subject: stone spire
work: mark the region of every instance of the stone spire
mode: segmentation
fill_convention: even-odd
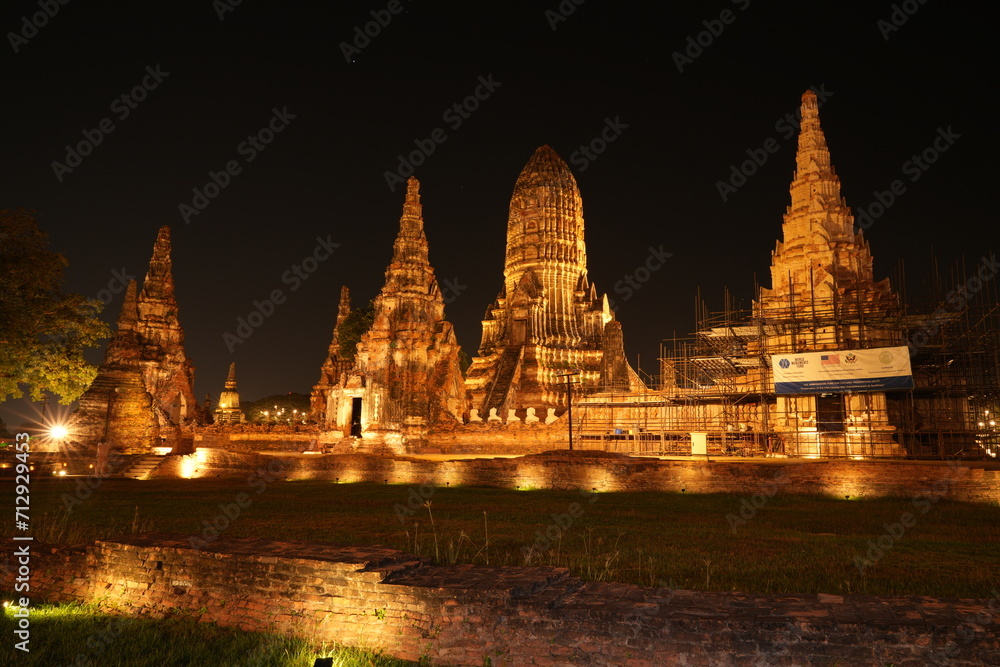
[[[588,278],[582,199],[575,178],[564,161],[548,145],[536,149],[516,181],[510,201],[503,288],[484,318],[482,344],[466,376],[474,407],[485,417],[494,407],[503,418],[509,409],[565,408],[565,385],[558,376],[568,370],[579,370],[583,391],[594,391],[603,386],[642,388],[641,383],[624,358],[620,329],[609,330],[607,341],[604,333],[615,317]]]
[[[137,286],[135,280],[130,280],[127,286],[121,310],[118,317],[116,332],[112,338],[105,352],[104,365],[110,368],[138,370],[141,353],[141,347],[136,329],[138,324]]]
[[[236,363],[232,362],[230,366],[227,379],[225,383],[224,389],[221,393],[218,405],[214,413],[214,418],[216,423],[238,423],[244,421],[244,416],[239,407],[240,403],[239,395],[237,391],[236,370]]]
[[[178,425],[196,416],[198,405],[193,392],[193,366],[183,350],[184,334],[178,319],[178,306],[175,295],[172,268],[170,227],[162,226],[158,233],[149,267],[138,301],[138,317],[137,330],[143,347],[142,362],[146,386],[153,395],[161,411],[161,426]]]
[[[351,312],[350,297],[350,289],[346,286],[341,286],[340,296],[336,321],[333,330],[327,356],[322,365],[320,379],[311,392],[309,419],[321,424],[326,424],[326,411],[327,395],[332,388],[340,382],[343,374],[351,369],[353,365],[353,358],[345,358],[341,356],[340,329]]]
[[[392,259],[385,272],[386,282],[382,291],[383,295],[401,292],[423,293],[438,292],[438,286],[429,262],[428,245],[425,233],[419,191],[419,181],[412,175],[407,181],[407,190],[398,234],[394,243]]]
[[[824,301],[826,308],[848,304],[859,299],[883,301],[894,299],[887,280],[874,282],[871,251],[861,232],[855,233],[853,215],[841,195],[840,182],[832,165],[829,150],[820,124],[817,97],[810,89],[802,95],[800,131],[796,156],[796,172],[790,188],[791,203],[786,212],[782,226],[783,240],[777,243],[771,266],[772,290],[762,290],[762,303],[782,308],[813,307]]]
[[[336,323],[334,327],[330,349],[331,356],[335,353],[339,353],[340,338],[339,333],[340,328],[349,315],[351,310],[350,299],[350,289],[346,286],[341,287]]]

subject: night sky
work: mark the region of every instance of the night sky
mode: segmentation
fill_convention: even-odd
[[[66,290],[112,300],[101,316],[113,322],[121,305],[120,273],[142,280],[159,226],[173,227],[174,272],[187,352],[196,365],[196,395],[219,395],[229,363],[236,360],[243,399],[312,388],[329,342],[341,284],[350,286],[355,305],[363,305],[381,289],[406,189],[386,182],[405,156],[425,145],[419,177],[431,260],[448,301],[446,313],[470,357],[478,349],[483,315],[501,287],[508,202],[518,173],[538,145],[549,144],[572,166],[583,194],[590,279],[616,301],[629,359],[654,374],[660,339],[693,331],[697,287],[713,310],[721,309],[724,285],[748,308],[756,275],[766,286],[770,254],[778,237],[794,166],[793,114],[806,87],[823,91],[821,118],[845,197],[858,215],[898,178],[906,189],[867,232],[879,277],[892,276],[904,258],[912,295],[935,253],[944,268],[964,255],[971,264],[997,248],[994,213],[996,128],[994,117],[995,37],[985,15],[941,2],[801,3],[728,2],[633,4],[601,2],[536,2],[263,3],[259,2],[67,3],[37,31],[22,20],[41,11],[35,2],[12,0],[0,12],[4,80],[0,208],[31,207],[55,249],[68,257]],[[244,343],[227,346],[223,336],[276,288],[286,297]],[[718,186],[751,151],[768,159],[724,200]],[[652,249],[672,255],[629,296],[624,279],[646,263]],[[320,243],[340,245],[303,280],[294,272]],[[926,170],[907,163],[944,134],[952,138]],[[229,162],[235,172],[209,201],[194,198]],[[90,135],[101,140],[78,164],[66,151]],[[603,134],[614,139],[591,160],[578,150]],[[253,140],[270,123],[281,131]]]

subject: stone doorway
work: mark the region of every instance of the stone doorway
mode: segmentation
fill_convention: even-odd
[[[360,438],[362,434],[362,424],[361,420],[362,412],[362,397],[353,397],[352,400],[351,427],[351,436]]]

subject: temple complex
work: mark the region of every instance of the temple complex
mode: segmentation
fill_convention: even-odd
[[[566,374],[578,374],[572,379],[582,393],[608,387],[638,390],[643,384],[625,360],[620,326],[609,307],[606,295],[599,296],[595,285],[588,280],[582,201],[577,183],[567,164],[548,145],[538,148],[526,164],[516,182],[510,202],[503,286],[496,300],[487,310],[478,354],[468,372],[467,383],[473,407],[481,417],[506,416],[510,410],[563,410],[566,406]]]
[[[417,178],[408,179],[406,197],[391,261],[385,272],[385,284],[374,302],[374,322],[358,345],[353,367],[341,376],[331,388],[325,389],[323,384],[336,368],[333,343],[317,391],[326,395],[323,426],[349,436],[380,435],[390,439],[399,434],[402,444],[422,442],[430,428],[441,423],[459,424],[466,409],[466,397],[458,358],[459,347],[451,324],[444,319],[444,301],[429,260]],[[350,311],[346,298],[342,298],[338,321]],[[322,398],[314,399],[314,405],[323,403]]]
[[[230,366],[224,389],[221,393],[218,404],[213,415],[216,424],[235,423],[240,423],[245,421],[245,417],[240,408],[239,395],[237,390],[236,371],[236,363],[232,362]]]

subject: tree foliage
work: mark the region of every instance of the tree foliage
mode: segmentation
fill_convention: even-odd
[[[373,323],[375,310],[374,302],[370,302],[366,307],[351,310],[337,330],[340,345],[339,356],[346,360],[354,360],[356,353],[356,348],[363,335],[369,331]]]
[[[109,328],[97,316],[103,306],[100,301],[61,291],[67,261],[63,255],[48,250],[48,236],[39,230],[32,210],[0,210],[0,401],[21,397],[26,393],[34,400],[41,400],[44,391],[56,394],[62,404],[70,403],[85,391],[96,375],[96,368],[84,358],[84,349],[99,346],[101,340],[109,337]]]

